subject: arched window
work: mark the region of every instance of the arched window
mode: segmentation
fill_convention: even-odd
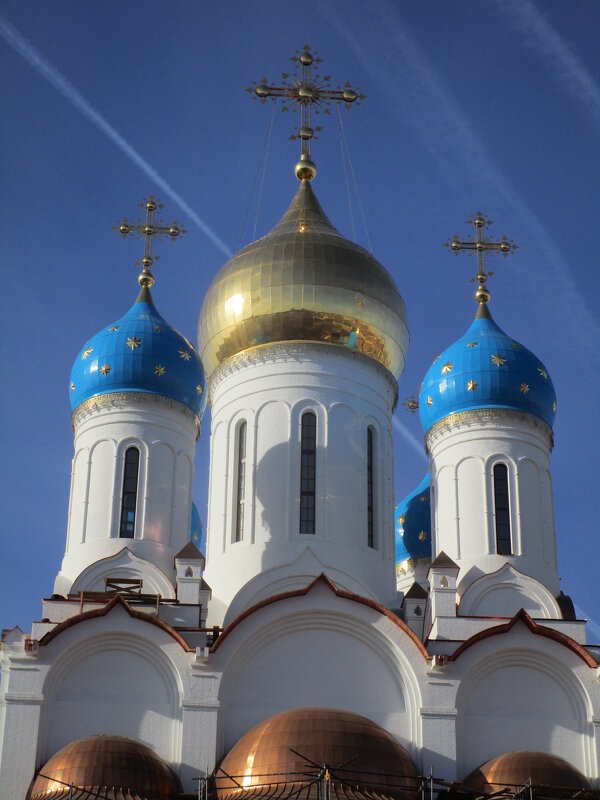
[[[374,548],[375,544],[374,507],[375,500],[374,491],[374,440],[375,438],[372,427],[367,427],[367,542],[369,547]]]
[[[120,538],[134,538],[135,532],[135,522],[138,487],[139,463],[139,450],[135,447],[130,447],[126,450],[125,457],[123,479],[122,500],[120,524],[120,530],[119,534]]]
[[[512,552],[511,542],[510,521],[509,493],[508,484],[508,471],[505,464],[499,463],[494,466],[493,471],[494,495],[496,542],[497,554],[510,555]]]
[[[299,533],[304,534],[315,534],[315,492],[316,470],[316,415],[312,412],[305,412],[301,419],[301,475],[300,498],[300,518]]]
[[[243,537],[245,516],[245,494],[246,460],[247,428],[246,421],[242,421],[238,427],[237,438],[237,477],[236,508],[235,527],[233,541],[237,542],[241,541]]]

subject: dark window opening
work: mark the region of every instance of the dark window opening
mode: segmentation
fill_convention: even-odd
[[[316,415],[312,412],[305,412],[301,419],[301,476],[300,499],[300,520],[299,533],[304,534],[315,534],[315,493],[316,471]]]
[[[129,447],[125,454],[121,515],[120,524],[120,538],[134,538],[135,532],[135,522],[137,498],[138,486],[139,462],[139,450],[135,447]]]
[[[367,542],[369,547],[374,548],[375,544],[374,525],[374,437],[372,428],[368,426],[367,433]]]
[[[247,428],[247,424],[244,420],[240,425],[238,429],[237,456],[237,486],[236,509],[236,516],[234,541],[238,542],[242,540],[244,531],[245,511],[245,490],[246,456]]]
[[[510,524],[509,490],[508,487],[508,473],[506,465],[502,464],[495,464],[493,471],[495,515],[496,539],[497,554],[508,555],[512,554]]]

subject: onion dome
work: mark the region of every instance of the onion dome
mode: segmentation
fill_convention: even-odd
[[[370,253],[343,237],[330,223],[313,192],[309,180],[304,178],[286,214],[270,233],[239,251],[218,273],[204,299],[198,325],[199,349],[208,378],[220,363],[241,351],[261,345],[291,341],[317,342],[349,347],[381,363],[398,379],[403,370],[409,337],[404,302],[388,272]]]
[[[505,754],[490,760],[469,774],[463,782],[463,787],[478,793],[483,792],[491,794],[499,792],[505,787],[516,791],[530,782],[534,786],[550,786],[565,789],[592,789],[591,785],[587,778],[576,768],[560,757],[541,752],[519,751]]]
[[[420,558],[432,559],[430,493],[431,473],[428,472],[415,490],[405,497],[395,508],[395,558],[396,564]]]
[[[418,772],[407,751],[385,730],[369,719],[352,713],[330,708],[299,708],[278,714],[260,723],[242,737],[226,755],[214,777],[218,800],[229,798],[287,796],[296,791],[305,800],[320,797],[320,788],[314,779],[319,775],[319,767],[312,768],[310,764],[320,765],[327,764],[329,768],[332,796],[357,799],[400,798],[407,800],[417,797],[419,786]]]
[[[161,317],[155,306],[148,286],[143,286],[134,305],[121,319],[103,329],[84,344],[73,365],[70,381],[70,397],[72,410],[90,398],[113,393],[136,392],[158,395],[178,401],[201,417],[206,404],[205,379],[202,363],[192,344]]]
[[[525,412],[541,419],[552,428],[556,410],[556,396],[552,381],[544,364],[529,350],[502,331],[492,318],[486,305],[481,303],[476,318],[465,334],[437,357],[424,378],[419,397],[419,413],[425,433],[436,422],[458,412],[488,408],[502,408]]]
[[[28,796],[28,800],[66,800],[71,797],[72,787],[77,787],[75,795],[79,800],[92,799],[99,796],[112,800],[173,800],[178,797],[181,790],[178,780],[168,765],[148,747],[125,737],[117,736],[91,736],[68,744],[56,753],[39,771]]]

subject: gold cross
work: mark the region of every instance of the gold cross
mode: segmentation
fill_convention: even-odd
[[[161,257],[152,255],[152,240],[155,236],[159,237],[167,235],[174,241],[179,237],[184,235],[187,231],[179,226],[175,219],[171,225],[164,226],[160,221],[155,219],[155,212],[165,207],[160,201],[152,195],[140,202],[139,207],[146,210],[146,221],[141,220],[135,223],[130,222],[127,217],[112,227],[125,239],[130,233],[135,234],[137,238],[144,237],[144,255],[141,262],[137,262],[137,266],[142,266],[142,272],[138,278],[140,285],[149,287],[154,284],[154,277],[151,271],[151,265]]]
[[[294,139],[299,138],[301,142],[301,158],[294,171],[299,180],[312,180],[316,174],[316,167],[311,158],[311,141],[320,130],[322,126],[312,127],[312,114],[330,114],[329,104],[333,102],[345,104],[347,108],[357,101],[365,99],[365,95],[359,93],[359,88],[353,89],[350,83],[336,89],[330,88],[330,76],[311,72],[314,66],[322,62],[316,51],[312,51],[310,45],[306,44],[289,59],[296,64],[294,74],[282,73],[283,85],[268,84],[264,77],[246,90],[252,94],[254,99],[259,98],[263,105],[269,97],[273,99],[282,98],[281,110],[286,112],[295,107],[300,107],[301,114],[300,127],[290,138]]]
[[[448,240],[444,245],[448,250],[456,255],[462,250],[477,253],[477,275],[470,281],[479,283],[475,296],[480,305],[489,302],[490,294],[486,284],[487,278],[494,274],[490,271],[486,272],[485,259],[486,253],[493,255],[499,252],[505,257],[518,247],[512,240],[508,240],[504,235],[500,241],[492,241],[485,238],[485,226],[490,226],[493,222],[478,210],[467,222],[475,228],[475,239],[460,240],[457,233],[453,238]]]

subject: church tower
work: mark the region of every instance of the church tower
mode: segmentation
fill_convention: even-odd
[[[259,98],[282,97],[300,106],[302,154],[295,171],[301,185],[281,221],[267,235],[243,249],[219,271],[204,300],[198,327],[199,349],[209,383],[212,425],[206,578],[213,591],[210,622],[221,624],[266,597],[294,589],[323,572],[344,589],[389,603],[394,597],[393,565],[394,561],[391,415],[397,399],[397,381],[404,368],[408,338],[405,305],[389,273],[369,252],[344,238],[330,223],[311,188],[316,169],[310,155],[312,103],[333,100],[349,104],[359,97],[353,90],[335,91],[315,85],[310,76],[313,55],[306,51],[301,54],[298,80],[281,87],[258,85],[254,91]]]
[[[532,352],[500,329],[491,316],[484,256],[491,251],[507,255],[514,246],[505,239],[496,243],[485,238],[486,218],[478,211],[472,220],[476,234],[474,241],[453,240],[449,245],[451,251],[474,250],[478,258],[477,314],[468,331],[436,358],[424,378],[419,397],[419,411],[425,434],[425,444],[431,460],[431,499],[434,528],[432,558],[443,553],[459,566],[458,597],[478,581],[460,610],[461,614],[510,616],[522,608],[538,616],[557,617],[561,614],[555,598],[559,593],[550,466],[556,399],[554,389],[546,367]]]
[[[55,594],[66,596],[81,589],[103,591],[106,576],[143,579],[144,591],[168,596],[172,595],[173,559],[189,539],[195,445],[200,429],[200,420],[206,402],[204,373],[199,356],[189,341],[160,317],[150,291],[153,284],[151,245],[153,235],[166,235],[174,239],[182,233],[176,224],[164,228],[153,218],[158,204],[152,197],[145,202],[146,221],[136,226],[124,220],[120,227],[121,234],[136,233],[145,237],[146,245],[138,297],[128,313],[103,329],[85,343],[74,362],[70,380],[74,448],[66,547],[61,569],[55,583]]]

